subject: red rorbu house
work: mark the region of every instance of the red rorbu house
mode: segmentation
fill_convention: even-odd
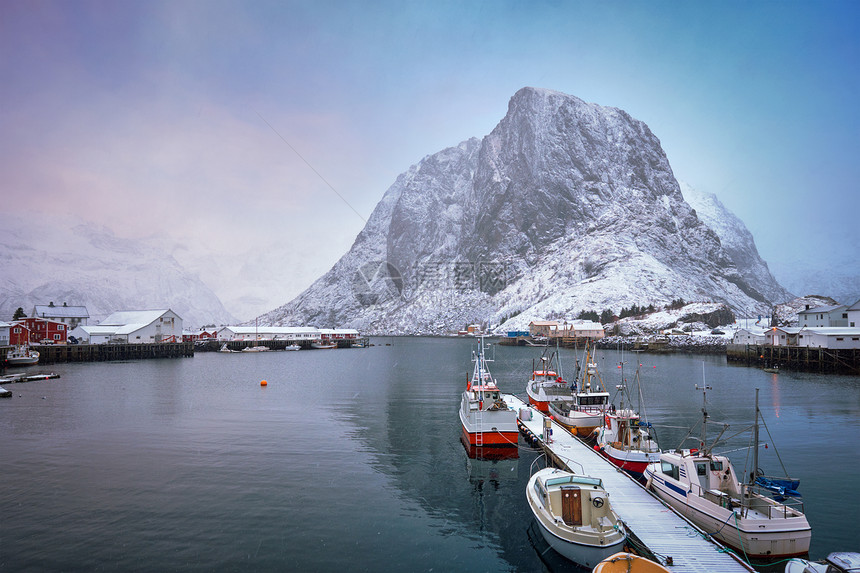
[[[29,329],[23,324],[15,322],[10,326],[9,344],[15,346],[21,346],[29,344],[31,334]]]
[[[58,321],[37,317],[28,317],[13,323],[16,325],[24,325],[29,331],[29,343],[34,344],[66,344],[68,332],[67,325]]]

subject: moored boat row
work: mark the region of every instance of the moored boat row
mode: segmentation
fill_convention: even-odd
[[[747,483],[739,477],[727,456],[711,452],[717,441],[707,446],[706,433],[707,415],[706,410],[698,449],[661,451],[652,427],[642,412],[635,410],[622,372],[619,407],[610,401],[589,351],[570,385],[562,378],[559,354],[544,352],[525,385],[529,404],[582,439],[594,440],[594,449],[625,472],[645,483],[646,488],[714,539],[733,550],[745,560],[756,559],[770,560],[808,555],[812,533],[799,499],[785,499],[796,494],[797,481],[763,477],[754,468]],[[608,504],[609,494],[598,477],[547,468],[532,475],[526,489],[527,501],[544,539],[555,551],[579,565],[601,571],[629,570],[667,571],[660,565],[646,559],[630,569],[639,557],[620,554],[627,532]],[[516,423],[517,413],[501,399],[496,381],[489,372],[482,342],[478,352],[473,354],[474,370],[461,399],[460,415],[464,443],[470,446],[503,442],[515,446],[517,436],[500,432],[502,420]],[[756,418],[753,451],[756,455],[752,467],[757,468],[759,410],[756,397]],[[587,504],[596,497],[606,506],[605,512],[597,506]],[[635,380],[642,402],[641,383],[637,369]],[[543,440],[552,441],[545,424]],[[601,515],[597,523],[591,518]]]

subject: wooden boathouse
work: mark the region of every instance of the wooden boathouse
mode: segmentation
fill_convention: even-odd
[[[728,345],[726,351],[727,361],[732,362],[738,362],[763,368],[775,368],[825,373],[860,374],[860,349],[840,349],[798,346],[744,344],[742,345]]]

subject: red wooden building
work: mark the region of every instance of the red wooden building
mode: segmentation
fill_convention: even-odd
[[[13,330],[15,325],[24,325],[29,331],[29,343],[34,344],[66,344],[68,333],[68,326],[61,322],[39,317],[27,317],[13,323]]]

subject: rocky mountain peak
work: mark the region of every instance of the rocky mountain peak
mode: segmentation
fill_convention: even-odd
[[[323,277],[292,302],[263,317],[274,324],[348,325],[379,332],[444,332],[461,328],[466,322],[506,322],[509,327],[522,327],[533,319],[574,315],[582,310],[613,308],[634,304],[661,304],[677,299],[723,302],[740,311],[770,304],[757,276],[742,274],[713,229],[703,222],[686,202],[659,141],[647,125],[619,109],[600,106],[563,93],[535,88],[522,88],[511,98],[506,115],[482,141],[474,138],[430,156],[404,172],[386,192],[351,250]],[[381,289],[375,297],[355,296],[355,289]]]

